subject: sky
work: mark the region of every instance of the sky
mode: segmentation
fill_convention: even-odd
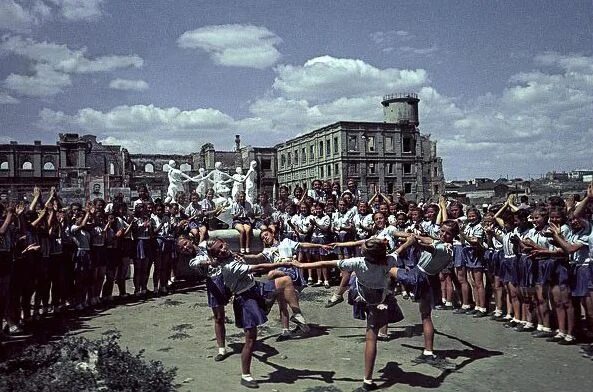
[[[338,121],[383,121],[381,97],[390,93],[409,92],[419,93],[420,131],[438,142],[438,154],[443,157],[444,174],[448,180],[478,177],[538,177],[547,172],[593,168],[593,2],[576,0],[472,1],[233,1],[161,0],[157,1],[81,0],[0,0],[0,144],[13,140],[30,145],[35,139],[54,145],[59,133],[95,134],[103,143],[120,144],[132,153],[186,153],[198,151],[202,145],[211,141],[216,149],[232,150],[235,134],[240,134],[243,145],[272,146],[295,136]]]

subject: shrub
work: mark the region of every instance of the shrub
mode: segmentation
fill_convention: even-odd
[[[19,357],[0,364],[0,390],[16,390],[25,392],[42,391],[105,391],[109,390],[128,391],[174,391],[175,387],[173,383],[176,372],[176,368],[166,369],[157,361],[146,362],[143,358],[143,352],[133,355],[128,349],[122,350],[118,343],[119,335],[113,335],[94,342],[81,337],[70,337],[45,345],[28,346]]]

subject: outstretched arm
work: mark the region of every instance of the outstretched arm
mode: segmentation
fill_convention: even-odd
[[[311,263],[302,263],[297,261],[293,261],[291,264],[292,265],[299,268],[327,268],[336,267],[339,260],[328,260],[324,261],[320,261]]]

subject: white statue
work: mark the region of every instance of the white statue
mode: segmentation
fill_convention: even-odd
[[[179,169],[176,168],[175,160],[170,160],[168,164],[168,175],[169,185],[167,191],[167,195],[165,199],[165,203],[168,203],[172,201],[175,201],[175,197],[177,193],[184,190],[184,182],[190,181],[193,179],[188,176]],[[184,181],[184,177],[186,180]]]
[[[208,189],[208,181],[206,177],[205,170],[204,168],[199,168],[198,172],[198,176],[194,177],[191,181],[198,182],[198,184],[196,188],[196,193],[201,197],[199,198],[204,198]]]
[[[245,176],[245,184],[246,200],[252,204],[256,203],[257,199],[256,192],[256,186],[255,182],[256,178],[256,174],[255,170],[257,163],[256,161],[250,161],[250,167],[248,171]]]
[[[246,177],[242,172],[242,168],[241,167],[237,167],[236,169],[236,173],[231,176],[234,180],[232,187],[231,194],[232,199],[236,201],[236,197],[239,192],[244,190],[244,184]]]

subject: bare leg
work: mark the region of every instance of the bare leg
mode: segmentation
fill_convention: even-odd
[[[253,351],[254,347],[257,337],[257,328],[250,328],[244,330],[245,334],[245,342],[241,354],[241,358],[242,374],[246,375],[250,373],[250,369]]]
[[[377,330],[372,328],[367,328],[366,333],[365,345],[364,354],[364,378],[371,381],[377,352]]]
[[[212,308],[212,310],[214,317],[214,329],[218,348],[224,348],[225,346],[226,333],[225,320],[225,310],[224,306],[220,306]]]

